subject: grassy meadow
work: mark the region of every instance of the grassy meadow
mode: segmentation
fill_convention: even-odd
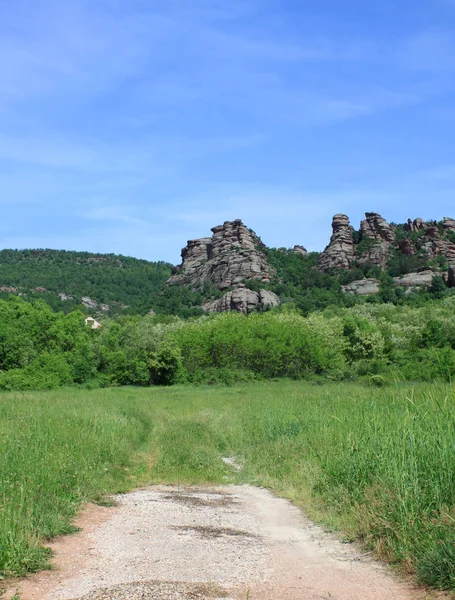
[[[444,589],[455,589],[455,390],[447,384],[391,384],[380,388],[351,383],[316,383],[284,380],[238,384],[233,386],[124,388],[89,390],[66,388],[44,392],[11,392],[0,395],[0,429],[2,458],[0,462],[0,575],[19,575],[46,567],[48,555],[41,542],[56,535],[72,531],[72,520],[84,501],[105,501],[108,494],[151,483],[248,483],[266,487],[304,507],[313,518],[343,532],[345,539],[360,541],[380,557],[415,575],[424,583]],[[234,472],[220,459],[234,456],[243,466],[242,472]]]

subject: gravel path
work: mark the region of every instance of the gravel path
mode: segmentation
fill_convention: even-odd
[[[181,488],[157,486],[116,497],[118,505],[115,509],[103,509],[82,534],[65,538],[62,555],[68,558],[60,564],[60,572],[44,576],[38,581],[31,579],[23,589],[23,600],[161,600],[165,599],[300,600],[413,600],[420,597],[417,591],[395,580],[386,570],[350,545],[341,543],[312,523],[295,506],[263,489],[246,486],[228,486],[213,488]]]

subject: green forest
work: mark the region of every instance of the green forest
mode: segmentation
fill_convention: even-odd
[[[10,293],[4,288],[13,288],[26,299],[42,298],[55,309],[69,312],[79,306],[83,311],[82,298],[87,297],[99,304],[108,305],[108,313],[113,314],[124,312],[146,314],[151,308],[151,304],[171,273],[172,266],[164,262],[151,262],[134,258],[111,254],[94,254],[86,252],[75,252],[59,250],[37,249],[39,250],[0,250],[0,297],[8,297]],[[66,298],[62,300],[59,294],[64,294]]]
[[[121,255],[51,250],[1,250],[0,255],[0,299],[7,299],[12,295],[19,295],[26,301],[43,300],[55,310],[68,313],[76,309],[92,316],[145,315],[152,309],[159,315],[172,315],[187,318],[204,315],[201,304],[219,297],[223,294],[208,281],[200,290],[193,290],[186,286],[163,286],[172,273],[172,265],[165,262],[151,262]],[[268,284],[253,279],[245,283],[252,290],[269,289],[278,295],[282,303],[294,308],[304,315],[333,306],[347,307],[367,303],[392,303],[396,305],[422,306],[432,299],[450,296],[453,292],[445,286],[440,276],[435,276],[433,287],[405,293],[405,289],[393,285],[393,277],[429,266],[420,255],[407,256],[391,253],[387,271],[382,271],[377,267],[369,265],[344,271],[321,273],[315,269],[319,256],[315,251],[304,256],[284,248],[267,248],[265,251],[269,262],[276,271],[276,278]],[[380,281],[380,293],[366,298],[342,292],[341,286],[364,277],[377,277]],[[91,305],[82,303],[85,298],[95,302]]]
[[[105,319],[101,329],[93,330],[84,323],[84,314],[77,310],[67,314],[56,312],[42,300],[30,302],[15,296],[0,301],[0,390],[48,389],[73,384],[95,387],[126,385],[148,386],[155,385],[222,383],[284,377],[298,379],[363,380],[373,385],[384,385],[393,380],[449,380],[455,375],[455,297],[451,295],[441,299],[429,299],[421,306],[365,303],[350,307],[332,306],[305,316],[289,304],[267,312],[250,314],[229,313],[187,318],[163,315],[150,316],[128,315]]]

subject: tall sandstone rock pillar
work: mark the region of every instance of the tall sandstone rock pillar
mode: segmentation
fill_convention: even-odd
[[[333,217],[332,224],[332,228],[333,232],[329,244],[322,253],[318,262],[317,269],[323,272],[333,269],[341,269],[345,270],[350,268],[354,258],[354,247],[353,228],[350,224],[348,216],[342,214],[338,214]]]

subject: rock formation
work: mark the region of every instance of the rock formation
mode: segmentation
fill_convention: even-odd
[[[321,271],[328,271],[332,269],[350,269],[354,258],[354,246],[353,229],[349,222],[349,218],[343,214],[338,214],[333,217],[332,226],[332,235],[329,244],[322,253],[318,262],[317,268]]]
[[[390,248],[395,241],[396,237],[394,230],[380,214],[372,212],[365,213],[366,219],[360,222],[360,242],[367,240],[371,241],[367,248],[356,258],[356,264],[360,266],[367,264],[379,265],[382,269],[386,266]]]
[[[395,277],[394,280],[396,285],[401,286],[406,288],[423,287],[431,287],[434,275],[436,274],[430,269],[419,272],[409,273],[400,277]]]
[[[443,227],[445,231],[450,231],[455,232],[455,220],[451,218],[447,217],[444,217],[443,220]]]
[[[380,214],[372,212],[365,213],[366,219],[362,221],[360,225],[361,239],[370,239],[383,240],[389,243],[393,243],[396,237],[392,226],[387,223],[387,222]]]
[[[342,286],[342,290],[343,292],[362,296],[371,295],[378,293],[380,288],[380,284],[379,280],[371,278],[365,278],[361,280],[355,280],[348,284]]]
[[[386,270],[389,257],[393,251],[398,251],[405,255],[428,254],[428,260],[444,258],[449,265],[455,265],[455,219],[444,217],[442,224],[435,221],[425,221],[420,218],[408,219],[403,229],[418,235],[397,238],[396,228],[385,220],[379,213],[367,212],[364,219],[361,223],[359,232],[354,236],[354,231],[350,225],[348,216],[339,214],[334,216],[332,225],[333,233],[329,244],[320,256],[317,268],[321,271],[329,271],[333,269],[340,269],[347,270],[354,266],[361,267],[369,265],[375,265]]]
[[[389,224],[378,212],[367,212],[358,232],[354,231],[346,215],[338,214],[333,217],[330,242],[320,256],[316,269],[322,272],[374,266],[386,271],[391,257],[390,266],[396,269],[395,274],[409,270],[422,270],[394,278],[394,284],[410,291],[415,288],[431,287],[434,275],[439,273],[449,287],[455,287],[455,219],[444,217],[443,222],[425,221],[421,218],[409,219],[404,225]],[[279,305],[281,299],[273,293],[259,288],[276,278],[276,271],[268,262],[265,247],[258,236],[239,220],[226,222],[212,229],[213,236],[190,241],[182,251],[182,262],[165,285],[184,285],[201,292],[208,283],[225,292],[220,299],[206,303],[201,307],[207,312],[237,311],[246,314],[255,310]],[[377,294],[380,289],[379,279],[365,278],[353,281],[341,287],[343,292],[363,296]],[[291,251],[304,257],[308,253],[304,246],[295,245]],[[246,287],[245,282],[257,280],[253,290]],[[443,268],[447,263],[449,270]]]
[[[205,304],[202,308],[207,312],[223,312],[236,311],[248,314],[252,311],[268,307],[270,308],[280,305],[280,298],[272,292],[265,290],[253,291],[240,284],[234,289],[228,292],[221,298],[215,301]]]
[[[187,285],[196,290],[201,288],[206,282],[214,284],[220,290],[235,286],[248,280],[255,279],[264,282],[268,282],[272,280],[275,274],[273,269],[268,263],[264,245],[254,232],[246,227],[240,219],[212,228],[213,236],[209,238],[205,238],[189,241],[187,245],[182,251],[182,263],[165,285]]]
[[[418,240],[415,245],[418,250],[426,252],[430,259],[438,257],[444,257],[449,265],[455,264],[455,244],[449,239],[445,235],[441,235],[438,228],[434,226],[429,226],[425,231],[425,235]],[[453,231],[448,228],[445,228],[445,232]]]
[[[409,217],[407,223],[407,229],[410,231],[416,232],[426,228],[428,226],[427,225],[421,218],[417,218],[412,221]]]

